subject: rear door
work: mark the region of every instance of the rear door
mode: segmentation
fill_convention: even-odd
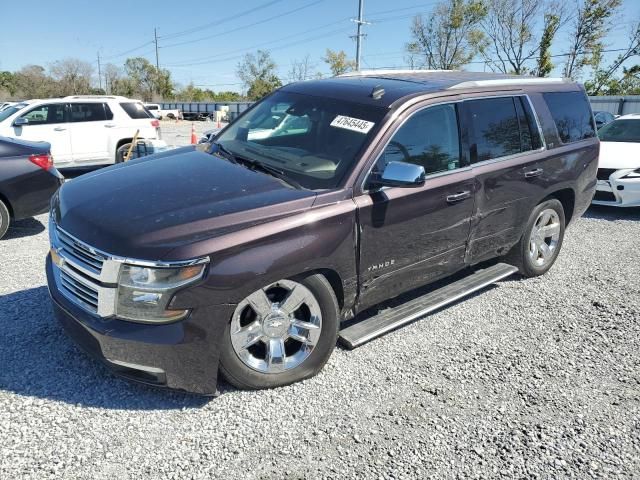
[[[72,151],[74,163],[78,165],[86,164],[105,163],[109,157],[108,147],[109,145],[110,125],[113,115],[103,102],[86,102],[84,103],[70,103],[69,112],[69,126],[71,134]]]
[[[11,136],[25,140],[40,141],[45,141],[51,143],[51,151],[56,167],[61,167],[70,166],[72,161],[71,139],[69,127],[67,120],[67,103],[53,102],[52,103],[42,104],[26,110],[19,118],[24,118],[28,120],[27,124],[19,126],[12,125],[12,132]]]
[[[541,179],[552,172],[550,168],[546,171],[541,163],[546,155],[537,121],[528,98],[522,95],[466,100],[463,104],[465,119],[469,129],[471,162],[476,180],[475,197],[476,208],[467,257],[468,263],[474,263],[506,253],[519,239],[535,202],[544,190]]]
[[[397,129],[386,145],[374,168],[381,171],[389,161],[401,161],[423,165],[427,174],[425,185],[414,188],[387,188],[377,191],[367,191],[355,197],[360,227],[360,252],[361,306],[371,305],[463,268],[465,253],[473,210],[473,176],[461,137],[458,119],[459,104],[452,102],[419,108]]]

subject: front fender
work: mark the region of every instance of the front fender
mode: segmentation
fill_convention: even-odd
[[[328,205],[313,207],[301,213],[219,237],[216,243],[221,249],[208,253],[211,260],[203,282],[196,286],[177,294],[172,303],[174,308],[193,308],[212,305],[236,304],[256,290],[278,280],[318,270],[332,270],[339,276],[346,306],[351,306],[355,298],[357,282],[356,259],[356,219],[355,204],[350,199]]]

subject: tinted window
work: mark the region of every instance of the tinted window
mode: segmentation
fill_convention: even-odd
[[[388,109],[342,100],[335,100],[327,97],[306,95],[285,91],[278,91],[260,102],[216,137],[216,141],[238,157],[276,167],[283,175],[309,189],[334,188],[353,166],[355,158],[375,133]]]
[[[632,119],[618,119],[600,128],[598,132],[598,135],[601,141],[622,142],[640,142],[640,120]]]
[[[65,120],[65,104],[47,104],[36,107],[21,116],[29,120],[29,125],[37,125],[46,124],[63,123]]]
[[[100,103],[71,103],[70,112],[70,122],[82,122],[103,121],[107,120],[104,104]]]
[[[522,151],[520,132],[520,124],[515,107],[514,98],[510,97],[466,101],[473,130],[472,149],[475,144],[476,155],[472,160],[476,162],[488,160],[519,153]]]
[[[132,119],[139,119],[154,118],[152,114],[140,103],[136,102],[124,102],[119,104]]]
[[[448,104],[427,108],[416,113],[407,120],[394,135],[384,151],[377,169],[382,170],[386,164],[392,161],[402,161],[423,166],[427,174],[435,173],[459,168],[461,163],[458,125],[455,105]]]
[[[551,113],[557,128],[560,139],[564,143],[570,143],[595,136],[595,128],[593,122],[592,113],[588,102],[583,92],[557,92],[543,94],[545,100]]]

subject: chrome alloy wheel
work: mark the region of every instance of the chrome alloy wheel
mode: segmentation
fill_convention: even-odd
[[[561,228],[559,214],[553,209],[549,208],[540,212],[533,225],[529,240],[529,255],[532,262],[535,266],[540,267],[545,266],[553,257],[559,241]]]
[[[237,306],[231,321],[230,332],[232,345],[235,352],[246,366],[263,373],[278,373],[297,367],[308,358],[320,339],[322,324],[321,310],[318,302],[310,290],[301,284],[290,280],[282,280],[254,292]]]

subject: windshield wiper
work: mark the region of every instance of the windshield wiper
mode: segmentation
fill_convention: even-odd
[[[237,157],[236,158],[241,161],[245,164],[250,168],[254,170],[258,169],[279,179],[287,183],[297,189],[305,189],[301,184],[294,180],[290,178],[281,170],[268,164],[255,160],[251,160],[243,158]]]
[[[238,159],[235,154],[225,147],[225,146],[218,142],[213,142],[210,144],[218,150],[211,152],[212,153],[219,153],[223,157],[229,160],[233,163],[239,163]]]
[[[259,161],[241,157],[232,152],[219,142],[213,142],[211,145],[218,149],[214,153],[218,153],[223,157],[236,164],[242,164],[251,169],[254,170],[258,169],[279,179],[298,189],[305,189],[301,184],[290,178],[281,170],[277,168]]]

